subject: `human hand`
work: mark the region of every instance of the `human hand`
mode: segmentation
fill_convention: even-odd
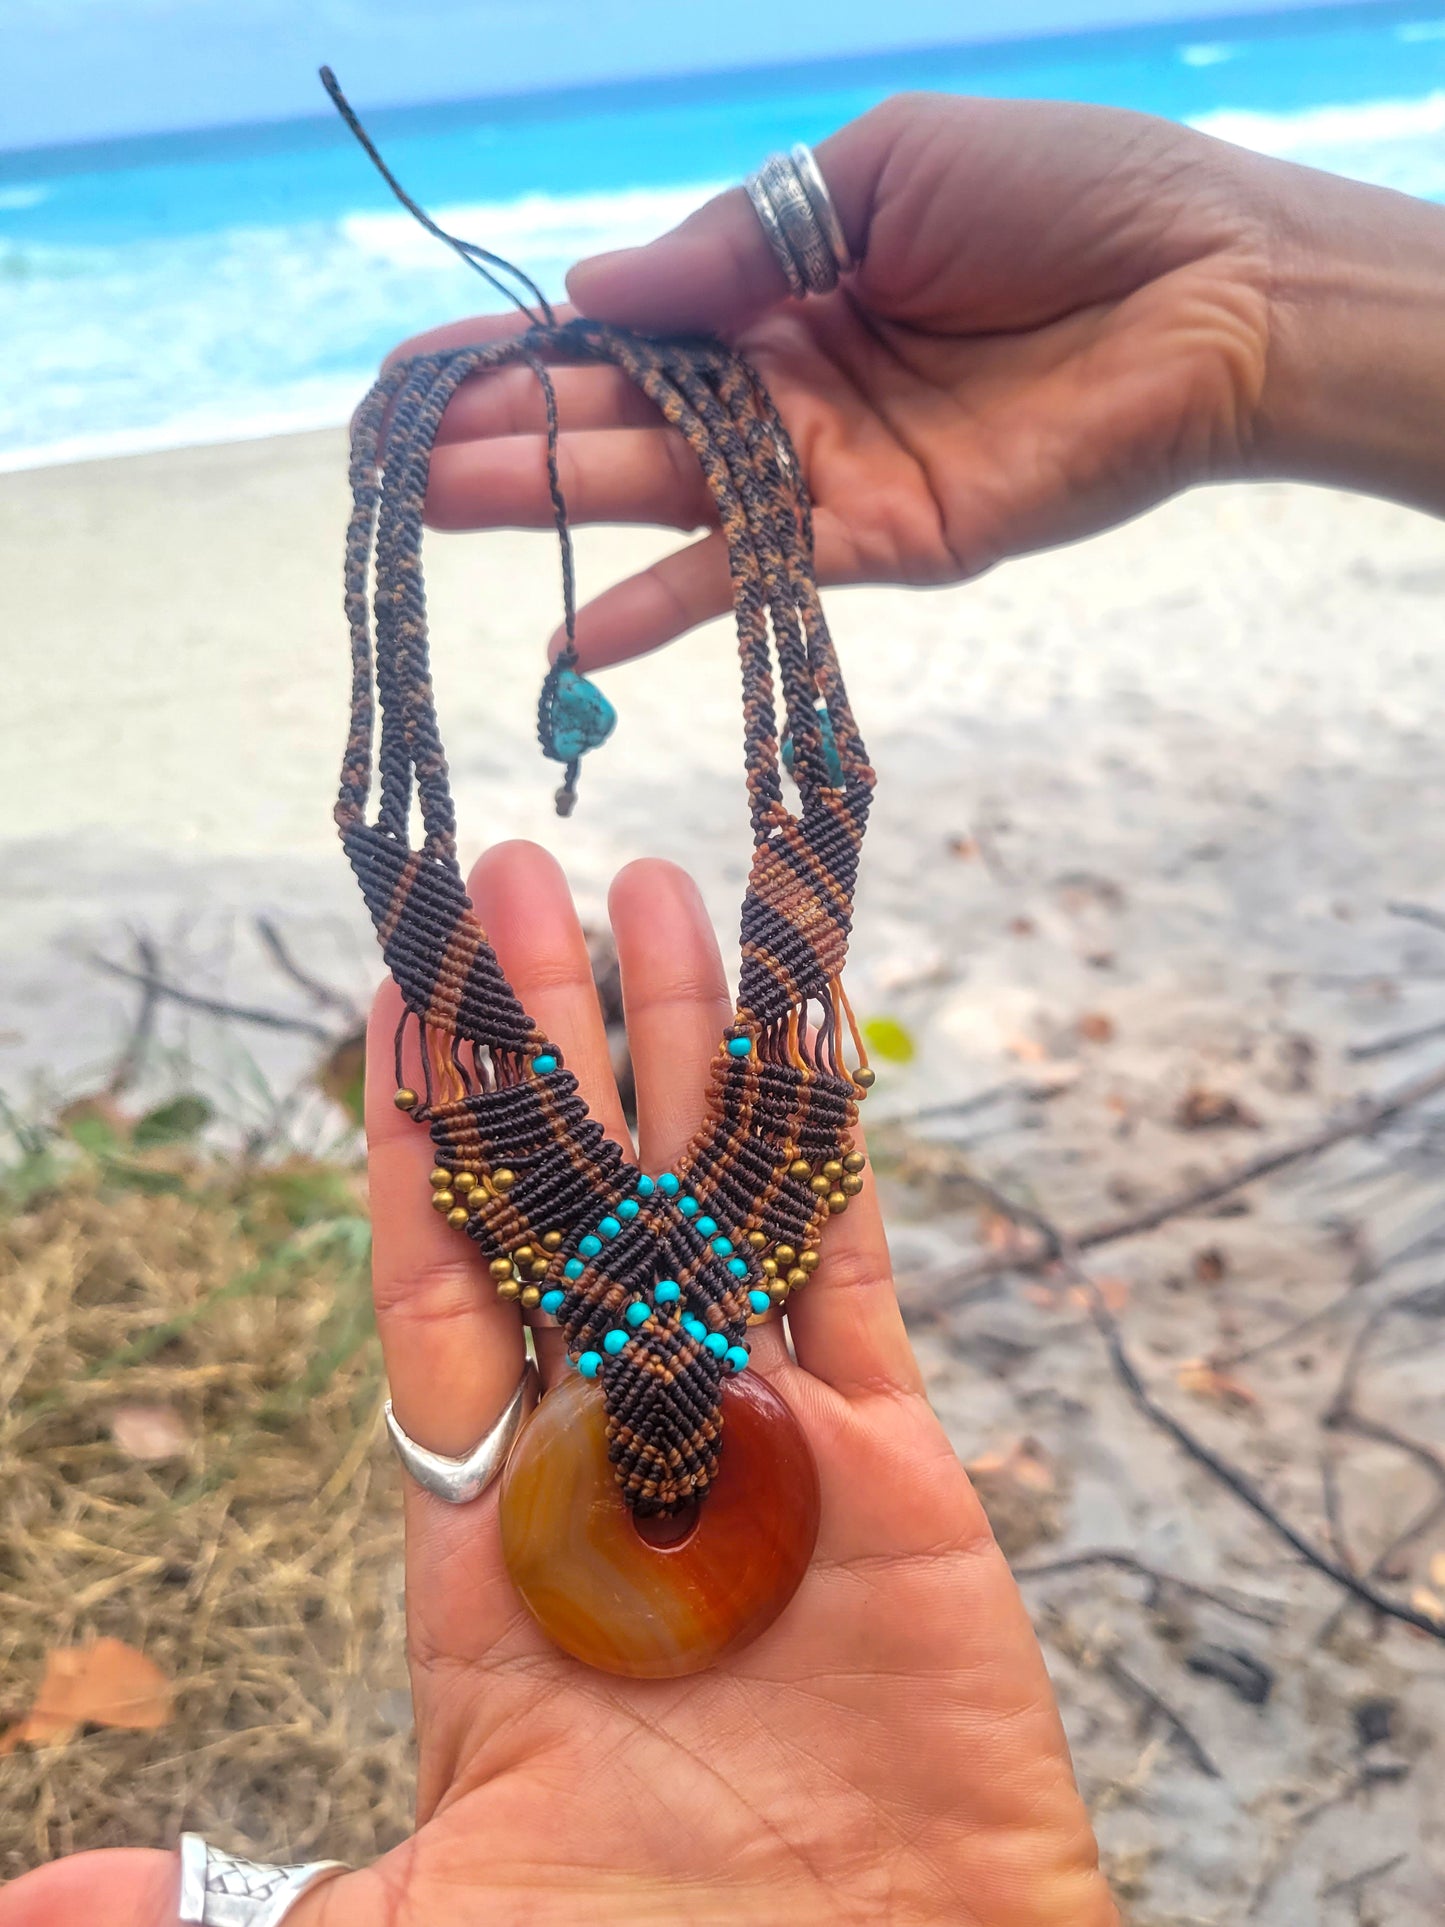
[[[1195,483],[1274,473],[1341,482],[1445,508],[1445,377],[1433,322],[1445,293],[1445,212],[1421,202],[1256,156],[1159,119],[1088,106],[909,96],[887,102],[820,145],[817,153],[860,268],[827,297],[793,301],[743,190],[723,194],[652,245],[581,262],[568,284],[582,313],[652,333],[714,331],[755,363],[787,424],[813,491],[820,582],[942,583],[974,576],[1002,558],[1100,531]],[[656,647],[732,604],[725,548],[693,455],[616,369],[561,370],[561,476],[574,522],[639,521],[710,532],[596,599],[579,618],[581,666],[595,668]],[[447,412],[432,463],[428,516],[437,527],[550,526],[541,402],[532,373],[521,366],[465,383]],[[404,343],[397,356],[516,331],[515,316],[458,323]]]
[[[472,1923],[760,1923],[969,1921],[975,1927],[1106,1927],[1115,1922],[1041,1655],[1015,1586],[969,1483],[925,1397],[897,1305],[872,1182],[825,1236],[821,1269],[788,1306],[795,1360],[777,1323],[753,1328],[753,1360],[798,1415],[817,1459],[824,1503],[815,1562],[779,1622],[717,1669],[677,1681],[633,1681],[591,1672],[550,1646],[518,1601],[501,1562],[495,1486],[471,1506],[449,1507],[407,1482],[405,1502],[409,1639],[419,1750],[418,1832],[379,1863],[305,1895],[287,1927],[472,1927]],[[489,1428],[515,1388],[524,1355],[519,1310],[495,1298],[480,1255],[429,1208],[430,1138],[392,1104],[391,1042],[400,1006],[388,985],[374,1012],[368,1098],[377,1321],[398,1418],[423,1445],[459,1454]],[[706,1075],[730,1008],[719,950],[694,885],[675,867],[648,861],[624,870],[611,894],[638,1091],[641,1164],[656,1172],[678,1158],[699,1120]],[[509,844],[489,852],[470,880],[474,904],[525,1007],[563,1046],[595,1116],[628,1143],[582,933],[558,867],[535,847]],[[173,1927],[176,1876],[171,1855],[88,1854],[27,1877],[0,1899],[0,1927],[88,1927],[101,1913],[118,1927]],[[537,1346],[545,1379],[561,1372],[560,1331],[538,1315]]]

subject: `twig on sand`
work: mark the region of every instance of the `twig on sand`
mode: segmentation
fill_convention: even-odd
[[[1174,1592],[1203,1600],[1244,1619],[1268,1626],[1278,1626],[1284,1617],[1282,1608],[1273,1601],[1250,1598],[1231,1589],[1211,1587],[1155,1568],[1124,1549],[1114,1548],[1096,1548],[1030,1566],[1015,1566],[1012,1573],[1016,1581],[1042,1579],[1103,1565],[1127,1572],[1146,1580],[1156,1595]]]
[[[118,1098],[129,1088],[143,1069],[145,1056],[153,1038],[159,997],[157,978],[160,966],[159,954],[152,939],[136,931],[133,940],[142,993],[125,1043],[118,1055],[105,1088],[107,1097]]]
[[[1161,1720],[1171,1736],[1201,1773],[1212,1779],[1223,1778],[1220,1769],[1183,1718],[1158,1691],[1137,1676],[1112,1654],[1105,1654],[1098,1661],[1100,1669],[1120,1690],[1141,1702],[1147,1713]]]
[[[279,969],[307,994],[318,1008],[336,1011],[353,1027],[362,1022],[361,1013],[351,999],[311,974],[297,961],[274,922],[266,916],[256,916],[255,926],[258,937]]]
[[[333,1042],[334,1032],[314,1020],[264,1008],[240,1005],[196,993],[163,979],[150,964],[137,968],[89,951],[86,958],[95,968],[124,981],[139,985],[154,999],[167,999],[180,1005],[212,1016],[305,1035],[324,1043]]]
[[[1324,1900],[1357,1897],[1366,1885],[1384,1877],[1405,1863],[1408,1857],[1407,1853],[1402,1851],[1382,1861],[1369,1865],[1355,1873],[1335,1881],[1323,1889],[1320,1898]]]
[[[1385,906],[1389,915],[1419,922],[1433,929],[1445,932],[1445,913],[1428,906],[1405,901],[1392,901]]]
[[[966,1265],[916,1280],[908,1297],[910,1310],[946,1309],[954,1300],[957,1290],[1009,1272],[1032,1271],[1056,1262],[1065,1248],[1077,1253],[1138,1235],[1214,1203],[1249,1184],[1326,1151],[1347,1140],[1369,1136],[1396,1117],[1445,1091],[1445,1064],[1376,1098],[1356,1101],[1328,1123],[1303,1136],[1284,1142],[1193,1186],[1176,1191],[1136,1211],[1101,1220],[1070,1236],[1024,1206],[1009,1206],[1009,1215],[1036,1234],[1033,1245],[983,1256]]]
[[[1380,1057],[1430,1041],[1445,1034],[1445,1019],[1422,1026],[1390,1034],[1349,1047],[1346,1054],[1353,1061],[1364,1061]]]

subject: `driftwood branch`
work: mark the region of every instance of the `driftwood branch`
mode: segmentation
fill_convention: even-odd
[[[87,953],[87,961],[106,974],[139,986],[152,999],[165,999],[187,1008],[220,1018],[308,1036],[325,1044],[333,1040],[334,1032],[316,1021],[265,1008],[241,1005],[202,995],[165,980],[149,964],[138,967],[125,964],[98,953]]]

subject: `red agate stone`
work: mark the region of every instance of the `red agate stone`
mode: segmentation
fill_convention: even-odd
[[[702,1670],[755,1639],[781,1614],[802,1580],[815,1546],[821,1504],[817,1471],[807,1439],[789,1407],[763,1379],[748,1372],[724,1383],[723,1450],[714,1484],[692,1519],[637,1521],[623,1502],[607,1452],[605,1406],[597,1384],[570,1375],[545,1396],[516,1443],[504,1475],[499,1505],[503,1550],[510,1578],[543,1631],[560,1648],[598,1670],[639,1678],[677,1677]]]

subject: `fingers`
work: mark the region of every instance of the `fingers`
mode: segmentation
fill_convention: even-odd
[[[699,466],[680,435],[670,429],[619,428],[559,436],[558,473],[572,523],[597,522],[650,523],[688,530],[716,521],[713,505]],[[430,526],[442,530],[552,527],[554,517],[543,436],[516,435],[435,447],[431,461],[425,513]]]
[[[401,342],[388,353],[381,366],[385,369],[417,356],[509,339],[526,331],[529,324],[520,311],[510,310],[500,314],[470,317],[422,332]],[[575,317],[575,308],[563,307],[556,310],[556,320],[561,324]]]
[[[462,382],[443,414],[436,439],[436,446],[502,436],[546,434],[546,410],[542,388],[532,368],[514,365],[492,370]],[[662,428],[664,418],[627,375],[610,366],[557,368],[551,375],[562,427],[568,433],[613,428]]]
[[[736,188],[716,197],[667,234],[648,245],[595,256],[576,265],[568,276],[568,289],[578,310],[592,317],[655,332],[706,330],[729,336],[788,297],[787,282],[744,189]],[[873,191],[889,141],[876,115],[866,115],[819,145],[815,154],[856,260],[864,251]]]
[[[112,1849],[75,1854],[40,1867],[8,1884],[0,1898],[0,1927],[66,1927],[70,1924],[104,1920],[116,1927],[153,1927],[176,1918],[179,1872],[176,1854],[144,1849]]]

